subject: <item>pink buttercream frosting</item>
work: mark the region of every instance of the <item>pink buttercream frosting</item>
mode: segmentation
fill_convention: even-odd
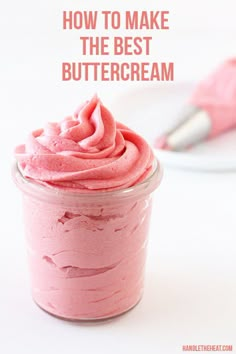
[[[211,120],[212,126],[209,138],[214,137],[226,131],[236,127],[236,59],[230,59],[221,64],[215,71],[204,80],[198,84],[191,98],[190,103],[193,105],[203,109],[208,113]]]
[[[144,180],[152,168],[153,156],[151,149],[144,139],[125,126],[115,121],[112,115],[95,95],[91,100],[81,105],[76,111],[74,115],[66,118],[59,123],[48,123],[44,129],[39,129],[31,133],[27,140],[26,144],[17,147],[15,153],[23,176],[48,185],[66,188],[72,188],[81,192],[91,190],[112,190],[130,187]]]
[[[154,163],[152,151],[144,139],[122,124],[115,122],[110,112],[106,109],[98,98],[94,98],[80,106],[73,117],[69,117],[58,123],[50,123],[45,128],[34,131],[28,138],[26,144],[16,148],[16,156],[20,170],[15,173],[15,181],[23,193],[24,218],[31,276],[33,298],[42,308],[55,315],[70,319],[98,319],[117,315],[133,307],[142,296],[148,231],[151,208],[151,194],[161,180],[158,165],[156,171],[152,171]]]

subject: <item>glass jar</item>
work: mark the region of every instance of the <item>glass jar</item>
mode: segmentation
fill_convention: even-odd
[[[16,164],[13,170],[13,177],[16,184],[23,193],[23,208],[33,299],[41,308],[54,315],[65,319],[76,320],[94,320],[112,317],[125,312],[135,306],[143,296],[144,272],[146,258],[147,240],[151,210],[152,192],[159,186],[162,176],[162,169],[157,161],[151,175],[143,182],[127,189],[103,192],[81,193],[44,186],[23,177]]]

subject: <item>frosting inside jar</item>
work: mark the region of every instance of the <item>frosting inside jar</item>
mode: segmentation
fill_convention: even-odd
[[[69,319],[97,319],[111,317],[123,313],[137,304],[143,293],[148,230],[151,210],[151,194],[159,182],[157,170],[152,171],[154,157],[151,149],[144,139],[122,124],[115,122],[113,117],[96,96],[77,109],[74,115],[66,118],[59,123],[48,123],[44,129],[36,130],[30,134],[25,145],[18,146],[15,153],[19,165],[17,184],[23,191],[23,204],[26,238],[31,277],[32,294],[36,303],[45,310],[57,316]],[[129,189],[129,196],[124,189],[138,184],[146,179],[146,183]],[[24,177],[37,183],[25,183]],[[31,193],[32,185],[35,190]]]

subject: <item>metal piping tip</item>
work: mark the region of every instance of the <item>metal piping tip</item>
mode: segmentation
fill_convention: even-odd
[[[160,138],[155,141],[155,147],[160,149],[176,151],[180,151],[188,148],[191,146],[195,145],[204,140],[208,137],[211,131],[212,125],[210,117],[207,112],[198,108],[190,106],[185,113],[182,121],[175,127],[170,131]]]

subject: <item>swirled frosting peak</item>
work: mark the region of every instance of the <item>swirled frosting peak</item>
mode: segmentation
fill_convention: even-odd
[[[98,97],[94,96],[91,100],[80,105],[73,116],[69,116],[58,123],[48,123],[44,129],[39,129],[34,131],[29,135],[25,144],[17,147],[15,151],[16,158],[20,169],[24,177],[31,179],[39,183],[64,188],[71,188],[81,191],[104,190],[112,190],[126,188],[134,185],[144,180],[152,167],[153,157],[152,151],[144,139],[122,124],[115,121],[112,115],[109,111],[102,103]]]

